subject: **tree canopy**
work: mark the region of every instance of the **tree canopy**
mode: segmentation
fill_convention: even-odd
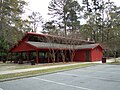
[[[73,30],[71,31],[78,29],[80,25],[80,23],[79,19],[81,15],[80,14],[80,13],[82,9],[78,2],[74,0],[51,0],[51,1],[48,7],[49,13],[49,15],[53,15],[51,16],[58,19],[57,20],[62,24],[59,24],[61,30],[62,28],[64,32],[64,35],[67,35],[68,30]]]
[[[23,9],[26,4],[27,6],[27,3],[23,0],[0,0],[0,34],[1,38],[0,39],[5,41],[6,43],[7,41],[7,44],[11,45],[17,42],[17,40],[21,37],[18,37],[22,35],[23,27],[24,23],[23,23],[24,21],[21,16],[24,12],[24,9]],[[22,33],[21,34],[21,35],[18,34]],[[3,42],[2,44],[4,44]]]
[[[120,31],[119,33],[120,25],[120,7],[116,6],[114,3],[109,0],[105,1],[106,0],[82,0],[83,2],[82,4],[80,3],[76,0],[51,0],[48,7],[48,13],[51,17],[52,18],[43,23],[43,19],[40,13],[38,12],[33,11],[33,13],[27,17],[29,18],[25,20],[22,19],[22,14],[24,14],[24,6],[28,5],[27,4],[24,0],[0,0],[0,50],[2,47],[5,51],[5,47],[7,49],[11,46],[9,45],[14,45],[23,35],[23,33],[30,31],[35,32],[40,25],[42,24],[43,31],[41,32],[49,34],[66,36],[70,37],[76,37],[76,36],[83,39],[89,39],[102,44],[107,48],[111,49],[112,50],[116,50],[120,49],[119,45],[120,43]],[[84,24],[81,23],[82,21],[83,18],[86,23]]]

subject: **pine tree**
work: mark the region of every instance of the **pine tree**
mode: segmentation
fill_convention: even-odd
[[[74,0],[53,0],[49,3],[51,4],[48,6],[49,11],[49,15],[53,15],[51,16],[55,18],[57,17],[57,19],[60,23],[61,21],[61,24],[59,24],[62,29],[63,26],[64,33],[66,37],[67,33],[67,29],[69,26],[69,29],[72,28],[72,30],[75,29],[77,29],[77,25],[81,24],[80,23],[78,20],[79,16],[78,18],[78,15],[81,15],[77,13],[80,12],[80,8],[81,8],[78,2]]]
[[[21,34],[22,32],[20,31],[23,31],[23,26],[22,28],[24,20],[22,20],[21,16],[24,12],[24,8],[23,10],[24,7],[27,3],[23,0],[0,0],[0,35],[2,38],[3,41],[3,38],[6,43],[10,45],[11,43],[11,45],[15,43],[16,41],[17,39],[18,41],[19,36],[23,35]],[[19,35],[20,34],[22,35]]]

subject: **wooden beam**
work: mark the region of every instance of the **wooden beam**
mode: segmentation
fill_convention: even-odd
[[[27,62],[30,62],[30,52],[29,51],[25,52],[27,53]]]
[[[39,61],[39,53],[37,48],[36,50],[36,62],[38,65]]]

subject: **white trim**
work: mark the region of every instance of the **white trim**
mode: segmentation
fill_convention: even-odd
[[[0,90],[3,90],[1,87]]]

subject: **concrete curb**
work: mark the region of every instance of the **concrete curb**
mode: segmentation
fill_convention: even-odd
[[[1,79],[0,82],[2,82],[14,80],[26,78],[38,76],[49,74],[60,72],[62,72],[72,70],[83,68],[89,67],[97,65],[102,65],[97,63],[94,65],[90,65],[81,67],[77,67],[72,69],[61,70],[50,72],[43,73],[39,74],[28,75],[24,76],[16,77],[4,79]]]
[[[46,72],[46,73],[41,73],[41,74],[40,73],[39,74],[34,74],[34,75],[19,76],[19,77],[14,77],[14,78],[1,79],[0,82],[11,81],[12,80],[22,79],[23,78],[35,77],[35,76],[46,75],[47,74],[57,73],[57,72],[64,72],[64,71],[75,70],[75,69],[79,69],[79,68],[86,68],[86,67],[90,67],[95,65],[90,65],[90,66],[83,66],[83,67],[79,67],[79,68],[73,68],[74,69],[58,70],[58,71],[54,71],[54,72]],[[102,63],[102,61],[92,62],[93,63],[97,65],[103,65],[108,63]],[[107,60],[109,62],[115,61],[113,59],[109,59]],[[89,63],[88,61],[87,63],[81,63],[81,64],[86,64]],[[26,71],[26,72],[30,72],[30,71]],[[69,65],[69,66],[72,66],[72,65]],[[91,62],[90,62],[91,63]],[[64,67],[65,67],[65,66]],[[3,75],[4,75],[4,74]]]
[[[33,68],[21,69],[17,70],[7,71],[0,72],[1,75],[10,74],[19,73],[32,71],[43,70],[53,68],[63,67],[68,66],[79,65],[88,64],[90,63],[75,63],[73,64],[67,64],[59,65],[49,66],[41,67]]]

